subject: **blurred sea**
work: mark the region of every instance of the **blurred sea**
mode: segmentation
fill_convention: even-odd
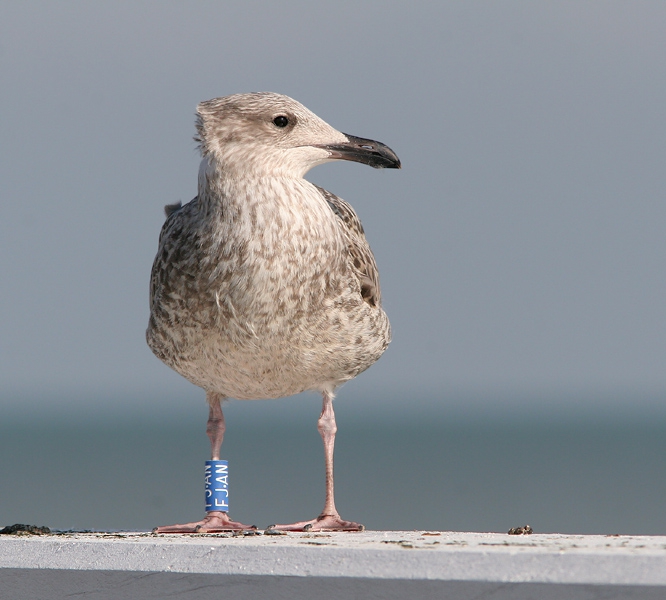
[[[425,412],[412,417],[378,419],[336,403],[338,425],[335,464],[337,506],[343,517],[364,523],[368,529],[487,531],[504,532],[515,526],[530,524],[536,532],[619,534],[666,534],[666,418],[600,420],[509,415],[502,418],[465,418]],[[203,403],[185,418],[159,419],[136,414],[130,421],[115,417],[30,422],[27,418],[2,419],[0,432],[0,524],[29,523],[58,529],[149,530],[155,526],[198,519],[203,516],[203,466],[210,453],[205,431],[206,408]],[[278,403],[236,403],[224,408],[228,427],[221,457],[230,460],[231,517],[260,527],[316,517],[323,505],[323,449],[316,425],[320,403],[311,399],[307,404],[289,403],[283,411]]]

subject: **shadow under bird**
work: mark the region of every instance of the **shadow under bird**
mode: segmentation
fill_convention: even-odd
[[[305,173],[314,166],[333,160],[351,160],[378,168],[401,168],[395,152],[382,143],[340,133],[292,98],[273,93],[248,93],[213,99],[198,105],[196,125],[202,158],[198,180],[198,195],[186,205],[168,205],[150,281],[150,317],[146,341],[157,357],[184,377],[205,390],[209,409],[207,428],[213,460],[219,460],[225,425],[221,403],[226,399],[275,399],[314,389],[323,395],[323,408],[317,425],[324,443],[326,492],[324,509],[318,518],[272,528],[295,531],[360,531],[364,526],[341,518],[334,503],[333,452],[336,429],[333,401],[336,388],[371,366],[383,354],[391,339],[389,320],[381,307],[378,270],[358,216],[347,202],[304,179]],[[210,511],[202,521],[156,528],[158,533],[230,531],[250,528],[232,520],[225,511]]]

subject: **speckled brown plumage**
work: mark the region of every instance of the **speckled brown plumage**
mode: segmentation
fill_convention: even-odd
[[[334,195],[300,178],[279,176],[252,181],[245,178],[225,178],[224,164],[220,161],[203,175],[198,196],[183,207],[167,207],[172,211],[162,229],[151,280],[151,314],[147,337],[150,347],[160,359],[195,384],[209,391],[240,399],[276,398],[311,389],[330,391],[375,363],[390,341],[389,321],[381,308],[378,269],[359,220],[351,206]],[[205,159],[216,160],[208,148],[207,129],[199,125]]]
[[[239,94],[202,103],[198,106],[197,129],[203,159],[200,170],[198,195],[184,206],[169,205],[151,275],[148,344],[159,359],[207,392],[211,404],[225,397],[241,399],[277,398],[315,389],[331,400],[336,388],[375,363],[390,342],[390,322],[382,309],[378,270],[358,216],[347,202],[302,178],[310,167],[335,159],[357,160],[378,167],[400,167],[397,157],[384,145],[339,133],[294,100],[274,93]]]

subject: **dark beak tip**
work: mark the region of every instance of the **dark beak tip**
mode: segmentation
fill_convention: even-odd
[[[380,142],[347,134],[343,134],[348,138],[348,143],[336,144],[322,146],[331,152],[331,155],[338,159],[350,160],[368,165],[378,169],[385,168],[401,169],[401,163],[396,154],[387,146]]]
[[[397,156],[394,155],[395,158],[391,160],[392,161],[387,164],[377,166],[379,167],[378,168],[401,169],[402,168],[402,164],[400,160]]]

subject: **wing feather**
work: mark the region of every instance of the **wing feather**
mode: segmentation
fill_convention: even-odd
[[[325,199],[336,216],[340,219],[341,227],[347,240],[350,259],[359,281],[363,300],[373,307],[381,305],[381,293],[379,281],[379,273],[374,256],[365,236],[363,227],[360,220],[350,204],[319,186],[315,186]]]

